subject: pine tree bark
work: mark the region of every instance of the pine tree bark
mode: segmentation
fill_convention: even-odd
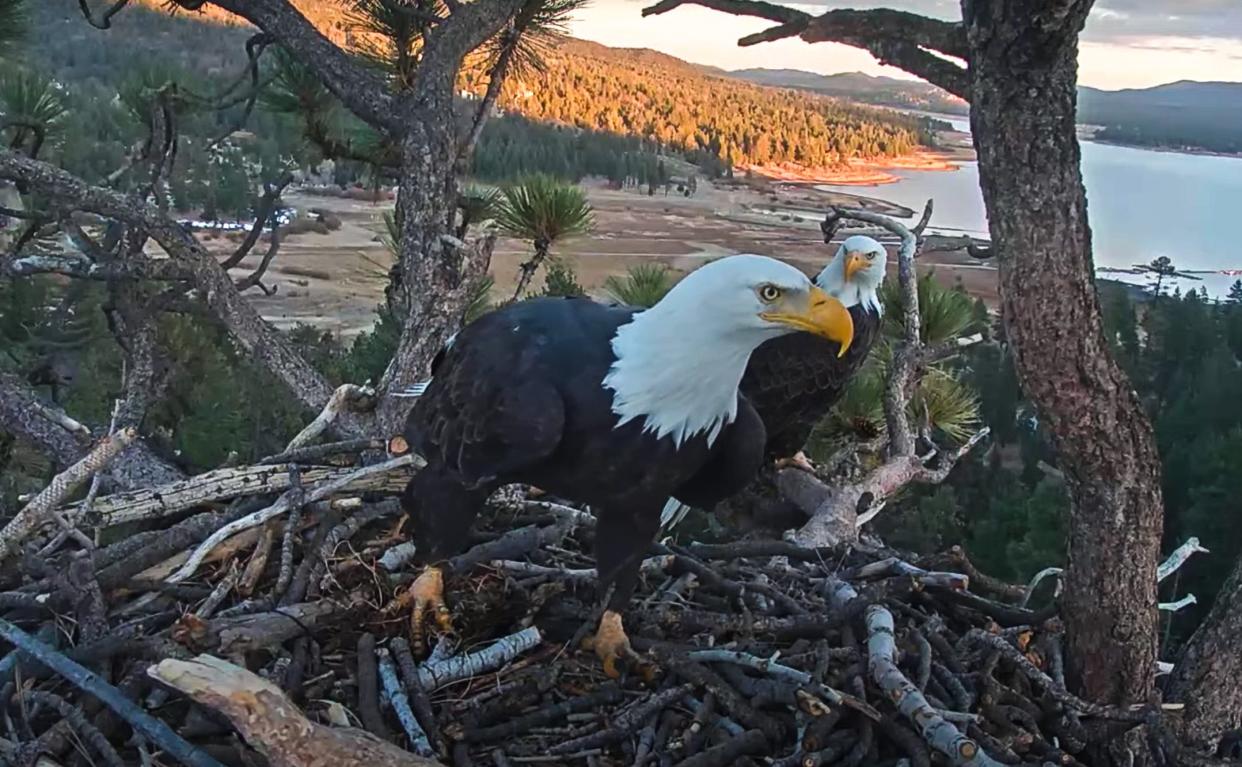
[[[1222,587],[1207,617],[1192,636],[1176,663],[1166,696],[1170,701],[1185,703],[1184,733],[1190,741],[1208,752],[1213,751],[1223,733],[1242,726],[1242,649],[1242,560],[1239,560],[1230,576]]]
[[[971,122],[991,236],[999,267],[1002,316],[1023,389],[1051,433],[1072,497],[1068,564],[1061,612],[1067,627],[1070,669],[1076,687],[1093,700],[1119,703],[1145,700],[1153,682],[1157,635],[1156,574],[1162,519],[1160,466],[1149,421],[1128,379],[1112,358],[1103,330],[1094,274],[1076,129],[1077,39],[1092,2],[1085,1],[1030,2],[963,0],[962,6],[970,51]]]
[[[402,333],[398,347],[381,382],[380,391],[399,390],[417,382],[429,372],[430,361],[461,323],[467,301],[469,280],[486,271],[490,260],[490,239],[465,245],[464,252],[457,239],[449,236],[457,197],[455,175],[456,150],[451,129],[418,125],[402,143],[402,174],[395,214],[400,224],[400,257],[391,276],[393,303],[402,318]],[[400,433],[410,400],[390,396],[382,398],[377,411],[379,433],[386,436]],[[452,121],[452,113],[447,108],[434,120]]]

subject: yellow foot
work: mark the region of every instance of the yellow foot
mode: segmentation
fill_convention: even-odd
[[[775,463],[775,469],[780,470],[786,468],[796,468],[814,474],[815,472],[815,467],[802,450],[791,457],[778,459]]]
[[[410,619],[411,642],[414,653],[421,656],[426,650],[426,629],[425,625],[426,613],[432,612],[438,629],[443,633],[451,633],[453,629],[450,612],[443,598],[444,583],[442,570],[437,567],[428,567],[420,574],[400,601],[405,604],[413,601],[413,607]]]
[[[589,648],[593,649],[602,662],[605,674],[610,678],[616,679],[622,674],[617,667],[617,661],[633,662],[647,678],[653,669],[632,648],[623,627],[620,613],[609,610],[603,613],[597,632],[594,637],[590,637],[585,641]]]

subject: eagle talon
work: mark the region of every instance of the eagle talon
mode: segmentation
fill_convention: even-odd
[[[588,638],[586,643],[596,654],[602,662],[604,672],[610,679],[618,679],[622,675],[617,665],[620,660],[625,667],[632,663],[649,680],[652,675],[653,669],[631,646],[622,624],[622,618],[619,613],[609,610],[604,612],[595,636]]]
[[[795,468],[814,475],[816,468],[803,451],[798,451],[794,456],[778,459],[775,463],[775,467],[778,471],[785,468]]]
[[[443,595],[444,583],[442,570],[437,567],[427,567],[416,579],[402,599],[406,603],[413,600],[413,608],[410,618],[411,644],[416,655],[422,655],[426,647],[426,632],[425,623],[426,613],[431,612],[437,627],[441,633],[448,634],[453,632],[451,613],[444,601]]]

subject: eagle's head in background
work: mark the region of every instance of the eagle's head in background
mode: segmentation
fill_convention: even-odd
[[[816,284],[828,294],[837,298],[846,307],[861,305],[878,313],[883,310],[877,293],[885,278],[887,261],[887,252],[883,245],[871,237],[856,235],[843,241],[832,259],[816,279]]]
[[[660,436],[671,434],[677,443],[705,431],[710,442],[737,414],[737,389],[752,351],[766,340],[802,330],[837,342],[843,355],[853,340],[853,321],[843,303],[818,287],[796,268],[771,258],[755,255],[736,255],[711,262],[685,276],[656,306],[635,315],[633,321],[619,328],[611,343],[616,359],[602,384],[614,391],[613,411],[621,417],[618,425],[643,416],[648,428]]]

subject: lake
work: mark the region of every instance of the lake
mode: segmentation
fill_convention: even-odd
[[[1237,227],[1242,226],[1242,159],[1155,151],[1088,142],[1082,142],[1082,161],[1096,266],[1127,267],[1167,255],[1179,269],[1242,269],[1242,241]],[[987,220],[979,186],[977,163],[970,162],[953,172],[919,171],[894,171],[901,181],[869,188],[872,195],[920,211],[929,197],[936,201],[931,230],[947,233],[968,233],[987,236]],[[1213,297],[1223,295],[1238,276],[1202,275],[1203,280],[1177,280],[1182,290],[1203,285]],[[956,130],[969,131],[969,124],[962,118],[937,117],[950,121]],[[860,186],[824,186],[826,190],[859,193]],[[1108,273],[1108,277],[1143,283],[1145,278]]]

